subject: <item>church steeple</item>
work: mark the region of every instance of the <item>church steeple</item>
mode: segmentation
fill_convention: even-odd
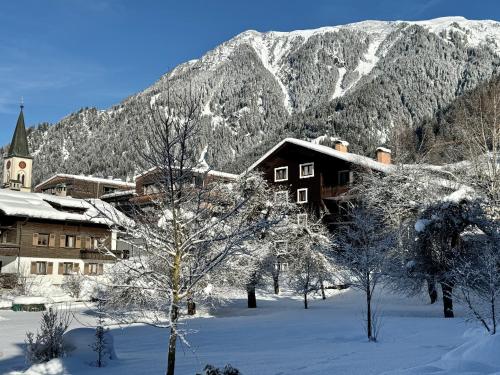
[[[4,158],[4,162],[3,183],[1,187],[9,189],[27,192],[31,192],[32,180],[32,158],[29,153],[28,143],[23,111],[24,105],[22,103],[21,108],[12,140],[8,152]]]
[[[10,146],[7,157],[17,157],[30,158],[27,136],[24,119],[23,109],[25,105],[21,104],[20,108],[21,108],[18,118],[17,123],[13,137]]]

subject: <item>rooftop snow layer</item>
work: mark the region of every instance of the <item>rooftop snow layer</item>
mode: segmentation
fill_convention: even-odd
[[[119,212],[107,203],[97,199],[86,200],[67,197],[60,197],[39,193],[34,193],[13,191],[5,189],[0,189],[0,211],[8,216],[23,217],[37,219],[75,222],[108,225],[118,222],[122,222],[127,220],[124,215]],[[73,212],[76,209],[81,209],[81,213]]]
[[[286,138],[280,142],[265,154],[261,158],[248,168],[247,172],[252,170],[256,167],[269,156],[286,143],[294,144],[339,159],[364,167],[381,172],[388,173],[394,170],[396,166],[389,164],[384,164],[365,156],[351,153],[338,151],[330,147],[325,146],[306,141],[293,138]]]
[[[130,188],[135,188],[135,184],[116,179],[110,179],[98,177],[81,175],[61,174],[57,174],[52,176],[39,184],[34,188],[36,188],[49,182],[53,179],[58,178],[63,178],[74,179],[91,182],[99,183],[109,185],[122,186],[126,186]]]

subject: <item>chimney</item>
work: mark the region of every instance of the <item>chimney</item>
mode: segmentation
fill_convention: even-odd
[[[348,153],[348,149],[349,143],[345,141],[341,140],[336,140],[335,143],[335,150],[342,152]]]
[[[376,150],[376,160],[381,163],[386,164],[391,164],[391,150],[383,147],[378,147]]]

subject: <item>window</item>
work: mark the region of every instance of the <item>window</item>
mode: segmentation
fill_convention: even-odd
[[[47,263],[45,262],[36,262],[36,274],[43,275],[47,274]]]
[[[276,252],[277,255],[279,256],[286,253],[287,251],[288,246],[288,242],[284,240],[279,240],[281,241],[275,241],[274,245]]]
[[[311,162],[311,163],[300,164],[299,169],[300,174],[300,178],[309,178],[314,176],[314,163]]]
[[[106,186],[105,185],[103,190],[104,194],[107,194],[114,193],[118,190],[114,187]]]
[[[275,168],[274,171],[274,181],[276,182],[287,181],[288,179],[288,167],[282,167],[278,168]]]
[[[297,224],[300,226],[307,226],[307,221],[308,217],[307,213],[301,213],[297,214]]]
[[[63,274],[65,274],[65,275],[73,273],[73,263],[65,262],[63,264]]]
[[[143,188],[144,190],[144,194],[155,194],[160,192],[159,186],[158,185],[154,183],[149,183],[151,184],[145,184]]]
[[[275,196],[274,197],[275,203],[282,202],[280,203],[284,203],[288,202],[288,191],[277,191],[279,192],[275,192]]]
[[[104,238],[92,237],[92,249],[94,250],[98,250],[104,247]]]
[[[66,238],[65,243],[65,247],[68,248],[74,248],[75,246],[76,239],[75,236],[71,236],[67,235]]]
[[[98,264],[96,263],[89,263],[89,274],[93,275],[97,275],[98,273]]]
[[[308,201],[308,190],[307,188],[297,189],[297,203],[307,203]]]
[[[277,267],[278,265],[278,269],[282,272],[284,272],[288,271],[289,267],[288,268],[288,263],[286,262],[278,262]]]
[[[343,186],[347,185],[352,182],[352,174],[350,171],[346,170],[342,171],[340,171],[338,172],[338,176],[339,186]]]
[[[38,237],[37,246],[42,246],[47,247],[49,244],[49,234],[38,234]]]

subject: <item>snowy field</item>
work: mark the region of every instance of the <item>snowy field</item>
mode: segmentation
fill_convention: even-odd
[[[301,299],[296,297],[259,295],[259,309],[248,310],[244,299],[237,299],[207,316],[184,321],[184,329],[194,330],[189,336],[190,347],[179,345],[176,375],[195,375],[208,363],[221,366],[230,363],[241,370],[244,375],[333,374],[500,374],[500,347],[498,337],[491,338],[483,334],[475,325],[465,322],[459,309],[457,319],[442,319],[441,305],[429,305],[424,297],[408,299],[386,293],[377,300],[383,317],[378,343],[368,343],[363,332],[362,313],[363,296],[354,290],[333,293],[326,301],[318,299],[311,302],[309,310],[304,310]],[[28,374],[163,374],[165,366],[167,331],[146,326],[112,328],[117,359],[110,362],[106,368],[99,369],[88,366],[85,345],[70,356],[30,370]],[[25,369],[22,346],[26,330],[37,330],[40,313],[0,311],[0,374],[8,374]],[[80,327],[95,320],[82,305],[74,306],[75,312],[72,328]]]

